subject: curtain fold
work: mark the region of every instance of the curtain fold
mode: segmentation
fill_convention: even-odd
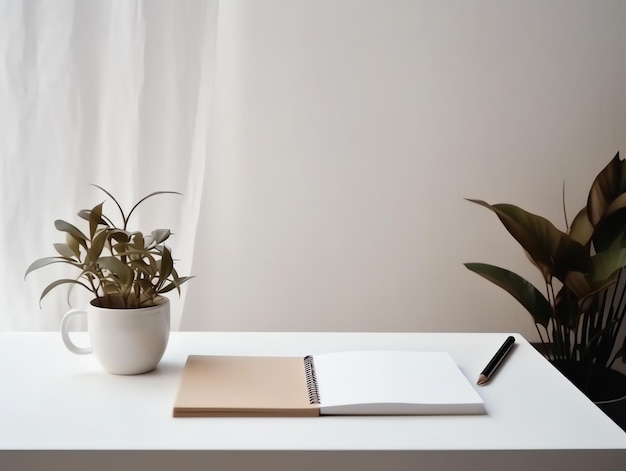
[[[78,0],[40,1],[0,1],[0,128],[0,177],[2,185],[0,244],[2,262],[0,266],[0,330],[57,330],[60,318],[69,308],[63,288],[54,291],[39,304],[40,291],[55,278],[77,275],[65,267],[51,266],[33,273],[24,281],[24,271],[34,259],[55,254],[52,243],[65,241],[63,235],[54,229],[55,218],[82,225],[75,213],[108,199],[90,184],[99,184],[115,195],[126,209],[152,191],[171,190],[182,192],[182,197],[163,195],[147,200],[133,217],[130,229],[148,231],[158,228],[169,228],[175,233],[170,243],[180,275],[190,274],[204,182],[215,60],[217,0],[176,0],[84,2]],[[172,294],[172,328],[179,328],[184,302],[185,288],[180,298]],[[74,289],[69,299],[76,308],[86,304],[90,294]],[[115,204],[105,202],[105,210],[117,217]]]

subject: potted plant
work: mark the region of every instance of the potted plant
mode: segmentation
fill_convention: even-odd
[[[33,262],[26,271],[25,277],[33,271],[49,265],[59,263],[71,266],[79,274],[74,278],[64,278],[51,282],[42,292],[40,301],[54,289],[62,285],[79,286],[91,292],[94,296],[86,310],[71,310],[64,317],[62,323],[62,335],[67,347],[75,353],[94,353],[107,371],[120,374],[138,374],[154,369],[164,353],[169,335],[169,301],[163,294],[176,290],[180,293],[180,286],[192,277],[180,277],[174,267],[171,250],[163,243],[172,235],[169,229],[156,229],[147,234],[140,231],[131,231],[128,227],[130,218],[139,205],[147,199],[160,194],[180,194],[172,191],[158,191],[143,197],[126,214],[118,201],[104,188],[94,185],[108,195],[118,208],[121,215],[121,224],[117,225],[103,211],[103,202],[90,209],[80,211],[77,215],[89,224],[86,232],[63,220],[55,220],[55,228],[65,234],[65,243],[54,243],[58,255],[39,259]],[[87,315],[91,344],[89,348],[78,348],[69,338],[68,329],[70,319],[79,315]]]
[[[565,232],[559,229],[548,220],[510,204],[491,204],[478,200],[468,200],[494,212],[507,230],[523,248],[529,259],[539,270],[545,283],[544,293],[523,278],[506,269],[482,263],[465,263],[466,267],[507,291],[532,315],[542,344],[542,351],[553,364],[593,401],[598,402],[626,397],[626,376],[612,368],[618,360],[626,361],[623,323],[626,310],[626,206],[626,163],[619,159],[619,152],[596,177],[588,194],[587,203],[569,224],[565,213]]]

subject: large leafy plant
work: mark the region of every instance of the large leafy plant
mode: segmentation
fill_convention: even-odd
[[[52,264],[60,263],[68,265],[79,271],[76,278],[63,278],[50,283],[42,292],[40,301],[52,290],[63,285],[80,286],[92,292],[99,306],[118,308],[135,308],[151,306],[157,303],[161,295],[175,289],[180,292],[180,286],[192,277],[180,277],[175,269],[171,251],[164,243],[171,235],[170,229],[156,229],[147,234],[137,231],[128,230],[129,219],[138,206],[147,199],[160,194],[180,194],[172,191],[158,191],[144,197],[126,214],[117,200],[104,188],[94,185],[108,195],[120,211],[122,223],[119,227],[114,224],[113,220],[103,213],[103,202],[90,209],[80,211],[77,215],[88,223],[88,229],[85,233],[77,227],[63,220],[55,220],[55,228],[65,234],[65,243],[55,243],[54,247],[59,255],[39,259],[33,262],[26,271],[25,277],[33,271]]]
[[[619,152],[596,177],[588,194],[587,203],[569,224],[565,214],[565,231],[560,230],[548,220],[510,204],[491,204],[478,200],[468,200],[494,212],[507,230],[523,248],[532,264],[538,268],[546,285],[543,292],[522,277],[506,269],[483,263],[465,263],[466,267],[507,291],[532,315],[548,358],[587,394],[593,397],[598,378],[620,358],[626,362],[626,344],[620,337],[626,310],[625,284],[626,248],[626,163],[619,159]]]

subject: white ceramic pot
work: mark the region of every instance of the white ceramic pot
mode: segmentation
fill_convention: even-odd
[[[74,309],[66,313],[61,322],[61,334],[66,347],[75,354],[88,354],[93,353],[105,370],[114,374],[129,375],[145,373],[156,368],[164,353],[168,342],[170,329],[170,304],[168,298],[161,298],[158,305],[149,307],[132,309],[112,308],[104,308],[97,305],[93,299],[86,310]],[[87,316],[87,328],[89,332],[90,346],[85,348],[74,345],[69,334],[69,327],[73,318]]]

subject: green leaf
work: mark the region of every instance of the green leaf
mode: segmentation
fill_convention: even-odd
[[[587,207],[581,209],[572,222],[569,231],[569,236],[574,240],[585,246],[588,244],[592,237],[594,229],[587,215]]]
[[[111,199],[116,205],[121,213],[122,219],[124,222],[124,230],[126,227],[126,223],[127,219],[122,208],[120,204],[114,196],[108,191],[102,187],[98,185],[94,184],[91,185],[99,189],[105,193],[105,194],[111,198]]]
[[[592,185],[588,196],[587,205],[588,215],[591,222],[594,226],[598,225],[602,219],[606,217],[620,208],[626,207],[626,202],[624,194],[626,191],[626,163],[619,158],[619,151],[615,156],[597,176]]]
[[[618,270],[626,265],[626,249],[614,243],[612,247],[591,257],[592,261],[592,273],[591,271],[592,280],[597,281],[603,281],[608,279]]]
[[[546,298],[529,282],[518,275],[508,270],[492,265],[481,263],[464,263],[465,267],[502,288],[514,297],[532,316],[535,322],[545,327],[547,326],[552,315],[552,307]]]
[[[180,295],[180,286],[187,281],[195,277],[191,276],[185,276],[187,277],[182,277],[176,278],[170,283],[165,286],[161,289],[159,290],[159,294],[163,294],[172,291],[173,289],[177,289]]]
[[[593,246],[596,252],[608,250],[613,244],[618,243],[625,239],[626,231],[626,209],[623,209],[602,219],[594,229],[594,234],[592,238],[593,242]]]
[[[87,238],[78,228],[73,225],[62,220],[56,220],[54,224],[57,230],[68,233],[81,245],[87,249]]]
[[[615,282],[618,271],[626,265],[626,248],[621,247],[618,240],[608,250],[598,253],[591,257],[592,264],[592,268],[588,273],[584,273],[573,271],[567,274],[563,283],[579,298],[579,303],[581,303],[587,298],[601,291]]]
[[[82,209],[84,210],[79,211],[77,214],[80,218],[85,220],[88,221],[89,221],[90,215],[90,210]]]
[[[107,257],[102,257],[98,259],[97,263],[100,268],[106,270],[115,278],[120,282],[124,290],[127,288],[130,289],[134,276],[132,269],[117,258],[112,256]]]
[[[160,244],[165,241],[170,237],[171,233],[172,232],[168,229],[156,229],[158,230],[153,230],[151,233],[153,239],[153,243],[157,245]]]
[[[56,263],[67,263],[76,266],[71,260],[61,257],[45,257],[34,261],[27,269],[25,273],[24,278],[33,271],[51,264]]]
[[[142,292],[149,298],[153,298],[158,294],[155,290],[155,288],[149,280],[145,279],[142,279],[137,281],[137,283],[139,286]]]
[[[594,279],[592,274],[588,274],[575,271],[568,273],[564,281],[565,286],[574,293],[578,299],[579,305],[589,297],[603,290],[611,284],[615,282],[615,280],[598,280]]]
[[[547,282],[551,282],[553,275],[562,281],[567,273],[572,270],[587,272],[591,270],[591,260],[587,249],[581,244],[571,238],[565,233],[556,228],[551,222],[540,216],[528,212],[514,205],[506,204],[498,204],[492,205],[480,200],[473,200],[468,200],[487,208],[495,213],[508,231],[520,244],[529,256],[533,264],[538,267]]]
[[[93,239],[95,235],[99,225],[106,224],[102,218],[102,211],[103,203],[100,203],[91,210],[89,216],[90,235],[90,239]]]
[[[580,306],[578,297],[564,285],[556,295],[555,302],[554,316],[557,322],[565,326],[570,329],[576,329],[580,319]]]
[[[91,246],[87,251],[87,254],[85,258],[85,264],[91,265],[97,261],[100,257],[107,241],[109,236],[109,230],[102,230],[96,234],[92,241]]]
[[[145,240],[143,235],[141,231],[136,231],[131,234],[131,240],[133,245],[138,251],[142,251],[146,248],[145,245]]]
[[[59,286],[64,284],[68,284],[79,285],[83,287],[88,290],[93,292],[91,288],[84,284],[74,279],[59,279],[49,284],[43,291],[40,297],[40,302],[50,291]]]
[[[124,223],[125,227],[130,218],[132,214],[139,205],[146,200],[154,196],[164,194],[172,194],[181,195],[181,193],[173,191],[158,191],[151,193],[142,198],[133,206],[128,215],[124,220]]]
[[[156,262],[155,265],[150,264],[155,260],[150,260],[151,263],[147,263],[144,259],[139,259],[135,260],[130,260],[129,265],[133,270],[142,274],[148,279],[152,279],[156,274]]]
[[[161,259],[159,263],[159,277],[160,281],[159,284],[161,287],[172,272],[174,263],[171,255],[171,251],[164,245],[162,248],[162,255]]]
[[[68,259],[72,259],[75,255],[74,251],[66,244],[62,243],[55,243],[53,245],[56,251],[63,257]]]
[[[66,233],[66,244],[72,252],[77,260],[81,261],[80,245],[77,240],[68,233]]]
[[[120,229],[111,229],[107,230],[107,235],[109,240],[114,240],[121,243],[127,243],[130,241],[131,233],[127,231]]]

